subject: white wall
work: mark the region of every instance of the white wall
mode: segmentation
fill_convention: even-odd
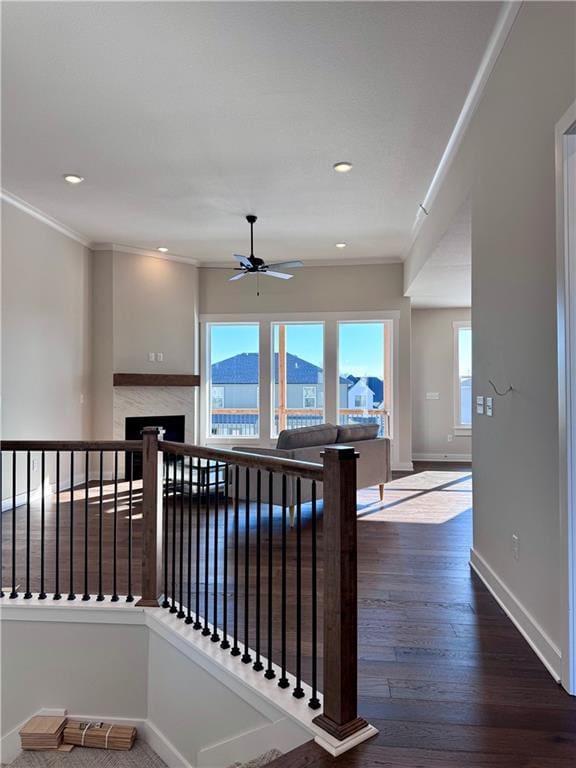
[[[472,286],[473,370],[475,394],[492,394],[488,378],[502,388],[511,384],[519,391],[494,401],[494,418],[473,417],[474,493],[474,562],[554,671],[560,667],[563,628],[561,553],[564,542],[560,540],[556,329],[555,126],[575,98],[576,5],[572,3],[534,3],[523,4],[452,166],[425,222],[404,273],[407,286],[469,192],[472,206]],[[512,533],[520,534],[520,559],[512,557]]]
[[[233,274],[232,270],[200,268],[199,310],[201,315],[223,315],[238,316],[259,313],[286,313],[286,318],[291,313],[399,311],[399,351],[398,390],[395,406],[399,411],[398,457],[404,466],[410,462],[412,453],[410,348],[411,342],[411,323],[410,300],[403,297],[403,264],[382,265],[361,265],[354,267],[333,266],[329,267],[306,267],[294,271],[294,278],[289,281],[260,278],[260,296],[256,297],[256,281],[251,278],[231,284],[227,279]]]
[[[2,435],[6,439],[85,439],[91,435],[91,360],[90,349],[91,327],[90,251],[78,243],[9,204],[2,202]]]
[[[413,455],[416,460],[471,459],[471,436],[455,434],[455,396],[454,375],[455,355],[453,322],[458,321],[470,321],[471,310],[467,308],[457,309],[412,309],[412,441]],[[426,393],[438,393],[440,399],[434,400],[426,399]],[[448,442],[449,434],[453,439]]]
[[[313,737],[310,729],[290,716],[251,685],[238,680],[246,674],[241,664],[234,675],[213,658],[215,647],[178,620],[166,620],[171,616],[163,610],[150,611],[119,604],[113,607],[87,604],[30,606],[19,600],[3,608],[0,619],[0,760],[11,760],[19,751],[18,727],[41,709],[66,709],[69,715],[120,722],[126,720],[138,726],[141,737],[150,742],[170,768],[226,768],[236,761],[245,762],[276,746],[285,753]],[[285,707],[303,708],[303,720],[311,720],[313,713],[303,704],[298,705],[288,691]],[[218,649],[215,655],[230,659]],[[279,691],[274,681],[269,690]]]

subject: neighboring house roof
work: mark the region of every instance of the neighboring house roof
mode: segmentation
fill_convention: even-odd
[[[212,364],[212,385],[239,384],[258,384],[259,357],[257,353],[241,353],[225,360]],[[314,385],[323,382],[323,372],[321,368],[297,356],[287,353],[286,358],[287,380],[288,384]],[[275,380],[278,380],[278,353],[275,353]]]
[[[383,381],[377,377],[370,376],[366,377],[363,377],[368,387],[373,393],[375,403],[381,403],[384,398],[384,388]],[[356,377],[349,374],[348,379],[350,383],[350,389],[361,380],[361,377]]]

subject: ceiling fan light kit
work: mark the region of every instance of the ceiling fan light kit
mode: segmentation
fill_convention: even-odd
[[[250,226],[250,256],[246,256],[234,253],[234,257],[240,266],[235,269],[240,273],[228,279],[230,281],[237,281],[252,274],[258,276],[264,275],[285,280],[291,279],[293,275],[287,273],[276,271],[278,269],[303,267],[303,262],[299,260],[295,260],[266,264],[263,259],[257,258],[254,254],[254,243],[253,230],[254,224],[257,220],[257,216],[250,214],[245,217]]]

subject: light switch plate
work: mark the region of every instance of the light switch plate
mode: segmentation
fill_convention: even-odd
[[[493,415],[493,397],[486,397],[486,415],[490,417],[494,416]]]
[[[476,412],[479,416],[484,414],[484,396],[477,396],[476,399]]]

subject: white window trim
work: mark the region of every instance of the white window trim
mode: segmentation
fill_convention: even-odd
[[[243,443],[258,443],[262,434],[262,407],[261,394],[263,390],[260,384],[262,377],[262,361],[260,356],[259,380],[257,387],[257,398],[259,414],[258,425],[258,434],[253,436],[240,435],[232,436],[216,436],[209,434],[211,420],[210,416],[212,405],[211,362],[211,346],[209,342],[210,330],[213,325],[224,325],[237,326],[242,325],[253,326],[257,323],[243,319],[239,321],[228,319],[207,322],[201,333],[201,341],[205,348],[202,356],[201,379],[205,384],[201,389],[200,426],[201,444],[225,443],[233,444],[239,441]],[[261,340],[259,336],[259,351],[261,354],[262,348]],[[258,325],[258,333],[262,334],[262,326]]]
[[[470,436],[472,433],[472,425],[460,424],[460,388],[459,365],[459,333],[460,329],[465,328],[471,329],[471,320],[460,320],[458,321],[453,321],[453,370],[453,432],[455,436]]]
[[[399,445],[395,436],[400,435],[400,411],[397,401],[399,389],[399,365],[400,309],[375,311],[248,313],[231,314],[213,313],[200,315],[200,344],[206,346],[206,326],[211,323],[247,324],[260,323],[260,384],[271,380],[271,322],[324,322],[324,409],[326,422],[336,423],[338,408],[338,322],[392,320],[392,369],[391,460],[393,465],[399,463]],[[242,445],[276,446],[276,439],[268,437],[271,433],[271,386],[260,386],[260,438],[242,438]],[[200,389],[200,423],[199,444],[225,447],[237,444],[239,437],[234,438],[207,436],[207,394],[210,388],[204,384]],[[201,355],[201,382],[208,382],[208,355],[205,348]]]

